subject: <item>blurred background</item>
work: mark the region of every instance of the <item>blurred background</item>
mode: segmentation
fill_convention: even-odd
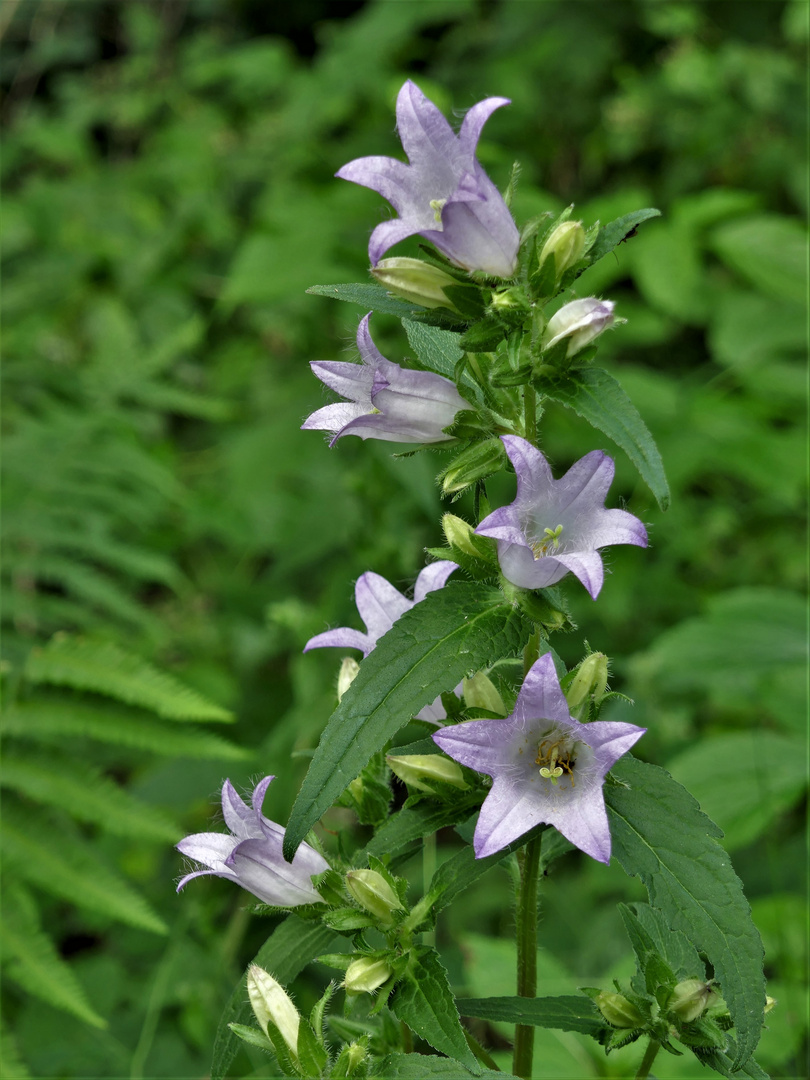
[[[489,121],[478,154],[501,188],[516,158],[523,167],[514,209],[517,220],[572,204],[586,225],[650,205],[664,213],[578,281],[578,295],[609,296],[628,323],[602,339],[600,357],[633,398],[659,443],[674,495],[664,515],[620,451],[612,496],[649,524],[651,549],[614,548],[598,606],[576,587],[569,590],[579,628],[559,645],[569,664],[581,659],[585,642],[612,655],[612,685],[637,701],[610,714],[649,727],[639,755],[670,769],[720,825],[766,944],[769,991],[777,1000],[757,1056],[774,1077],[807,1076],[805,734],[807,45],[809,5],[803,0],[578,0],[301,0],[289,5],[252,0],[2,0],[2,52],[4,328],[4,990],[0,1071],[4,1077],[206,1077],[219,1012],[273,923],[249,917],[249,895],[213,878],[173,893],[183,862],[171,845],[185,833],[209,829],[219,785],[277,773],[265,809],[283,823],[332,705],[339,652],[300,653],[307,638],[329,626],[357,625],[352,582],[371,568],[405,589],[424,563],[424,547],[439,544],[438,452],[395,460],[388,445],[347,439],[331,450],[298,424],[326,399],[307,361],[350,358],[360,309],[303,294],[309,284],[367,280],[367,234],[390,211],[375,193],[332,179],[337,167],[364,153],[402,155],[394,129],[395,93],[409,76],[452,118],[490,94],[513,99]],[[614,904],[644,896],[637,882],[572,852],[545,883],[539,993],[567,993],[633,970]],[[438,939],[455,988],[476,996],[514,992],[510,878],[500,869],[443,915]],[[578,1036],[538,1032],[538,1075],[568,1078],[626,1076],[637,1048],[606,1057]],[[542,437],[558,471],[603,441],[582,422],[555,406],[544,416]],[[374,338],[391,360],[409,354],[400,324],[375,315]],[[692,1056],[656,1062],[656,1075],[687,1078],[704,1074]],[[316,967],[295,988],[303,1011],[330,976]],[[268,1076],[261,1059],[240,1051],[232,1076]],[[501,1047],[508,1030],[482,1033]]]

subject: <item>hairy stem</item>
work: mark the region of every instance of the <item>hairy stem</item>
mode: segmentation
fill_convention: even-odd
[[[654,1039],[650,1039],[640,1066],[636,1076],[636,1080],[647,1080],[654,1060],[660,1048],[660,1043]]]
[[[538,875],[540,860],[541,836],[527,843],[522,852],[521,876],[516,914],[517,962],[517,996],[532,998],[536,996],[537,972],[537,915]],[[517,1077],[531,1080],[534,1043],[534,1027],[530,1025],[516,1025],[513,1059],[513,1071]]]

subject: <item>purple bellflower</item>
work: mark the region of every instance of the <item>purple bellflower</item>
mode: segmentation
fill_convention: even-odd
[[[347,163],[335,175],[377,191],[393,205],[399,217],[376,226],[369,241],[369,256],[373,265],[397,242],[417,233],[432,243],[454,263],[469,271],[477,270],[503,279],[514,276],[520,235],[505,202],[474,156],[484,123],[496,109],[510,102],[498,96],[480,101],[467,112],[457,136],[436,106],[409,79],[399,91],[396,108],[398,132],[410,164],[386,156],[369,156]]]
[[[310,365],[315,375],[329,387],[350,400],[321,407],[309,416],[302,425],[302,429],[326,430],[333,433],[330,445],[344,435],[407,443],[436,443],[452,439],[442,430],[453,423],[457,411],[471,407],[459,394],[453,382],[435,373],[405,369],[383,357],[373,342],[368,328],[369,314],[360,321],[356,339],[362,363],[315,361]]]
[[[465,766],[493,777],[493,785],[482,806],[474,836],[475,857],[482,858],[502,849],[540,823],[552,824],[566,839],[599,862],[610,862],[611,841],[602,785],[609,769],[644,733],[645,729],[621,722],[594,722],[583,725],[571,716],[557,676],[551,654],[547,653],[532,666],[524,681],[511,715],[504,720],[488,719],[463,722],[434,733],[433,738],[443,751]]]
[[[366,633],[349,628],[339,628],[319,634],[309,640],[303,650],[325,647],[357,648],[365,657],[373,650],[377,642],[403,614],[422,600],[428,593],[443,587],[451,573],[458,568],[452,561],[441,560],[424,567],[417,577],[414,588],[414,599],[410,600],[380,575],[372,572],[365,573],[358,578],[355,588],[355,598],[358,611],[366,627]],[[446,718],[446,713],[439,697],[433,704],[427,706],[417,714],[417,718],[434,723],[442,723]]]
[[[603,584],[604,566],[598,549],[613,544],[630,544],[647,547],[647,533],[642,523],[627,511],[604,508],[604,501],[614,475],[614,461],[602,451],[592,451],[576,462],[560,480],[555,480],[543,453],[518,436],[503,436],[502,440],[517,475],[517,493],[514,502],[489,514],[475,531],[498,540],[498,557],[504,577],[514,584],[527,589],[545,588],[556,583],[569,572],[574,573],[595,600]]]
[[[190,835],[176,845],[179,852],[208,868],[185,875],[176,887],[178,891],[194,878],[210,875],[227,878],[253,894],[266,904],[288,907],[320,902],[321,898],[311,883],[311,876],[329,870],[328,862],[307,843],[302,842],[291,864],[281,855],[285,829],[261,815],[261,808],[266,791],[274,776],[267,776],[254,788],[251,807],[246,806],[228,779],[223,785],[221,799],[223,816],[231,834],[203,833]]]

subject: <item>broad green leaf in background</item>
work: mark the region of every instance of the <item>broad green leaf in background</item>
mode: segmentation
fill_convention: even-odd
[[[741,885],[718,838],[721,832],[700,810],[693,797],[662,769],[627,755],[611,771],[620,783],[606,785],[605,795],[608,806],[614,855],[628,875],[640,877],[648,891],[651,905],[661,911],[673,929],[680,930],[712,964],[737,1030],[737,1067],[748,1059],[756,1046],[764,1019],[765,991],[762,944]]]
[[[458,797],[444,803],[427,800],[415,806],[403,808],[391,816],[376,833],[364,850],[368,854],[372,854],[381,857],[387,854],[396,855],[404,848],[425,836],[431,835],[440,829],[453,825],[467,818],[479,806],[479,796],[464,797],[460,792]]]
[[[358,675],[328,721],[291,814],[284,841],[285,856],[290,859],[305,835],[370,759],[415,713],[465,677],[505,656],[518,654],[531,630],[519,612],[498,591],[470,582],[452,582],[433,592],[403,615],[378,642],[372,653],[362,661]]]
[[[596,1037],[607,1026],[594,1003],[584,996],[566,995],[557,997],[540,997],[532,999],[517,997],[500,997],[469,999],[457,999],[457,1005],[462,1016],[475,1017],[491,1021],[559,1029]]]
[[[678,979],[705,977],[704,966],[693,945],[681,931],[673,930],[661,912],[643,903],[634,903],[631,908],[623,904],[618,906],[641,970],[645,968],[646,953],[654,952],[664,959]]]
[[[454,1061],[441,1057],[412,1053],[414,1054],[390,1054],[380,1061],[376,1075],[387,1080],[439,1080],[468,1080],[470,1075],[475,1075],[487,1080],[518,1080],[513,1074],[487,1069],[479,1069],[473,1074]]]
[[[467,1044],[446,972],[435,949],[428,947],[419,947],[412,950],[405,976],[397,985],[389,1001],[389,1007],[398,1018],[436,1049],[459,1062],[478,1075],[481,1069]]]
[[[709,240],[710,245],[723,261],[762,292],[779,300],[790,300],[801,305],[807,304],[807,262],[808,244],[807,231],[797,219],[774,214],[761,214],[727,222],[714,229]]]
[[[666,509],[669,503],[670,494],[661,457],[654,440],[637,410],[615,378],[606,371],[596,368],[574,370],[565,381],[540,380],[536,384],[541,393],[571,409],[611,439],[625,451],[656,498],[661,509]]]
[[[409,343],[423,367],[453,380],[457,363],[464,355],[459,345],[459,334],[409,319],[403,318],[402,322],[406,332]],[[472,389],[476,389],[475,384],[466,374],[461,383]]]

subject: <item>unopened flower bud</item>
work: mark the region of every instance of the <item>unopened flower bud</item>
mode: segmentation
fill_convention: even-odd
[[[461,452],[441,476],[442,491],[444,495],[450,495],[463,490],[477,481],[485,479],[501,469],[505,463],[505,451],[499,438],[492,438],[474,443]]]
[[[361,907],[379,919],[382,926],[387,927],[393,924],[392,912],[396,910],[402,910],[403,906],[391,886],[381,874],[371,869],[361,869],[347,872],[344,879],[348,891]]]
[[[581,713],[587,712],[587,706],[591,701],[598,703],[606,692],[608,676],[608,660],[604,653],[592,653],[583,660],[565,694],[570,710],[578,719],[582,719]]]
[[[469,707],[479,708],[493,713],[498,716],[505,716],[507,711],[500,694],[493,683],[484,672],[478,672],[470,679],[465,678],[463,682],[463,695],[465,703]]]
[[[596,1004],[604,1018],[613,1026],[619,1028],[634,1028],[644,1025],[644,1019],[636,1007],[626,998],[622,995],[611,991],[602,991],[596,998]]]
[[[461,768],[457,763],[440,754],[387,756],[386,760],[392,771],[409,786],[421,791],[432,792],[434,789],[424,781],[436,781],[447,784],[465,791],[468,786],[464,780]]]
[[[447,513],[442,516],[442,528],[448,543],[471,557],[479,559],[487,552],[485,544],[475,535],[473,527],[467,522],[453,514]]]
[[[255,964],[250,964],[247,976],[247,987],[249,998],[255,1017],[264,1034],[268,1035],[268,1021],[272,1021],[292,1054],[297,1057],[298,1036],[300,1016],[293,1003],[281,985],[266,971]]]
[[[585,233],[581,222],[564,221],[551,231],[539,254],[539,263],[541,267],[548,257],[553,256],[555,261],[555,273],[558,280],[569,269],[582,258],[585,245]]]
[[[354,658],[348,657],[344,657],[342,661],[338,676],[337,687],[337,697],[339,702],[356,677],[359,671],[359,664]]]
[[[684,1023],[688,1023],[696,1019],[705,1011],[711,992],[711,986],[705,980],[694,978],[680,981],[675,987],[667,1005],[668,1012],[673,1013]]]
[[[348,993],[356,994],[363,993],[373,993],[387,981],[393,973],[391,967],[385,960],[368,957],[362,957],[351,962],[346,971],[343,986]]]
[[[769,995],[766,995],[766,1001],[764,1009],[764,1013],[767,1015],[778,1003],[777,999],[774,998]]]
[[[437,267],[417,259],[405,257],[396,257],[380,260],[371,270],[372,275],[387,289],[396,295],[426,308],[447,307],[455,310],[454,306],[444,293],[444,288],[459,285],[458,281]]]
[[[610,301],[604,301],[594,298],[586,298],[569,302],[557,311],[550,319],[543,336],[542,347],[546,351],[564,339],[569,339],[566,355],[570,359],[614,323],[614,304]]]
[[[511,287],[492,293],[490,306],[493,311],[501,315],[514,312],[521,314],[527,314],[531,309],[531,303],[521,287]]]

